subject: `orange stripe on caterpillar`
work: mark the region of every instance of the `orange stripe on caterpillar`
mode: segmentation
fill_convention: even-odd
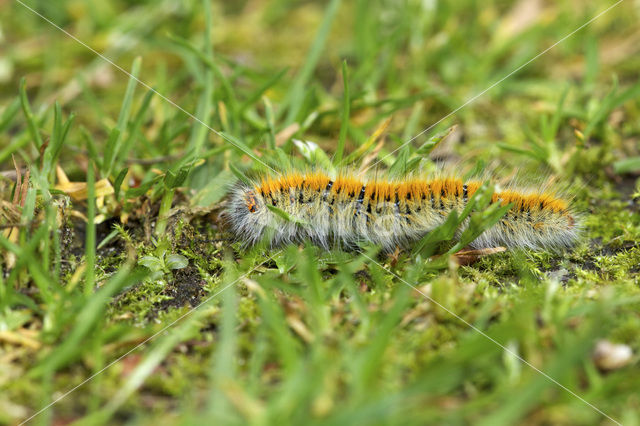
[[[333,179],[322,172],[310,173],[290,173],[277,177],[266,176],[254,186],[239,186],[234,189],[225,215],[238,239],[248,244],[255,243],[267,235],[272,245],[276,245],[308,239],[326,248],[336,245],[352,246],[360,242],[372,242],[380,245],[386,250],[393,250],[397,246],[407,246],[441,224],[453,209],[461,211],[482,183],[478,181],[465,182],[456,178],[435,178],[430,180],[414,178],[398,181],[379,179],[365,181],[345,174]],[[571,246],[578,238],[580,225],[566,200],[549,193],[529,193],[512,190],[493,193],[492,202],[504,205],[513,203],[512,207],[500,221],[477,238],[471,245],[478,248],[501,246],[539,248],[547,247],[552,248]],[[285,211],[294,221],[282,221],[267,205],[271,205]]]

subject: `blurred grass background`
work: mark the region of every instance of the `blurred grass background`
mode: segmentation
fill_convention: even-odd
[[[275,423],[384,424],[592,424],[612,421],[517,360],[517,354],[619,422],[638,425],[639,278],[640,60],[639,2],[625,1],[399,151],[394,150],[614,3],[605,1],[331,1],[24,1],[28,5],[156,90],[150,91],[15,1],[0,1],[0,251],[0,424],[18,424],[94,374],[101,373],[30,421],[36,424],[163,423],[271,424]],[[586,235],[574,252],[508,252],[484,258],[470,266],[426,261],[423,252],[378,257],[374,248],[362,254],[290,246],[277,251],[243,250],[231,243],[219,216],[228,187],[239,179],[289,165],[330,168],[374,164],[378,169],[431,171],[437,162],[490,172],[500,184],[516,178],[526,186],[548,179],[567,190],[584,219]],[[616,351],[594,351],[602,340],[620,344],[619,352],[633,354],[616,363]],[[508,348],[508,352],[454,318],[443,307],[452,311]],[[158,95],[162,94],[199,119],[194,120]],[[401,281],[410,282],[442,306],[412,290]],[[455,125],[432,153],[434,142]]]

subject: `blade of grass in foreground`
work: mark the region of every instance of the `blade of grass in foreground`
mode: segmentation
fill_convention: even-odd
[[[114,295],[124,288],[140,282],[147,274],[139,270],[133,271],[130,265],[121,268],[115,275],[111,277],[101,289],[94,294],[89,296],[76,316],[75,325],[65,340],[44,356],[43,360],[29,372],[29,377],[38,377],[57,370],[75,360],[87,349],[82,343],[86,336],[100,326],[106,306]]]
[[[210,381],[217,384],[217,386],[212,387],[209,397],[209,415],[213,418],[222,419],[232,415],[233,410],[230,406],[227,398],[223,392],[225,388],[231,384],[235,377],[235,362],[237,347],[236,323],[237,303],[237,296],[234,288],[230,288],[223,294],[222,303],[222,315],[220,329],[220,334],[217,348],[212,354],[211,360]],[[232,273],[227,272],[227,277],[223,282],[233,282],[236,278],[237,273],[234,269]],[[225,269],[231,272],[230,261]]]
[[[0,233],[0,247],[16,255],[17,260],[7,279],[6,284],[10,286],[17,286],[20,274],[23,268],[27,269],[34,283],[40,292],[40,296],[47,306],[51,306],[54,302],[54,292],[58,287],[57,281],[53,280],[43,268],[41,264],[41,260],[37,253],[39,246],[49,230],[45,223],[33,234],[30,240],[24,241],[19,245],[12,243]]]
[[[353,364],[353,380],[352,385],[356,400],[360,398],[365,399],[370,387],[375,381],[375,379],[382,367],[384,360],[383,355],[393,338],[393,331],[400,321],[410,301],[410,288],[406,286],[399,286],[393,296],[394,303],[388,311],[378,313],[381,317],[377,319],[378,325],[374,335],[365,348],[355,358]]]
[[[167,358],[170,353],[179,343],[192,338],[197,334],[201,326],[201,319],[211,313],[204,309],[196,309],[180,326],[171,330],[151,347],[144,358],[136,367],[119,389],[113,398],[106,404],[104,408],[91,414],[80,421],[79,424],[86,425],[100,424],[108,421],[123,404],[133,395],[136,390],[140,388],[161,363]]]

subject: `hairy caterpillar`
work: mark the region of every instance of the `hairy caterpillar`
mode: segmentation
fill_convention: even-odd
[[[402,181],[377,180],[365,181],[347,175],[333,179],[322,172],[306,173],[291,172],[277,177],[266,177],[252,185],[240,185],[233,191],[225,214],[236,237],[250,246],[267,237],[272,246],[307,239],[325,248],[337,245],[352,246],[360,242],[373,242],[387,251],[406,246],[419,239],[442,223],[453,209],[460,211],[481,185],[480,181],[465,181],[455,178],[437,178],[426,180],[414,178]],[[471,245],[475,248],[495,247],[558,248],[571,246],[578,238],[579,224],[567,201],[548,193],[530,193],[507,190],[492,194],[492,202],[514,205],[496,225],[482,233]],[[275,207],[295,220],[284,221],[267,205]]]

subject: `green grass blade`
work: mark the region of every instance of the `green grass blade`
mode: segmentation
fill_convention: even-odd
[[[306,87],[316,67],[322,53],[334,20],[342,0],[331,0],[326,9],[324,15],[322,22],[312,45],[309,49],[306,59],[301,69],[297,75],[290,90],[286,103],[288,107],[285,121],[285,125],[293,123],[297,118],[302,106],[305,95]]]
[[[23,77],[20,82],[20,99],[22,107],[23,113],[27,122],[27,126],[33,142],[36,148],[39,149],[43,146],[43,141],[39,130],[39,126],[33,113],[30,106],[26,92],[26,79]]]
[[[211,360],[211,371],[210,376],[212,382],[222,384],[229,383],[234,380],[235,376],[237,343],[237,335],[235,331],[237,324],[237,297],[235,289],[232,287],[224,291],[222,298],[222,314],[220,328],[220,335],[216,350],[213,352]],[[216,386],[212,390],[209,396],[209,401],[210,413],[224,416],[224,412],[229,410],[227,397],[222,393],[220,387]],[[233,282],[237,279],[235,270],[231,273],[227,272],[226,277],[222,282],[225,286]],[[229,265],[224,269],[227,271],[232,271]]]
[[[211,118],[213,108],[212,103],[214,91],[214,73],[209,67],[205,70],[202,83],[203,87],[202,92],[199,98],[195,115],[201,122],[194,122],[189,140],[189,147],[196,157],[201,154],[209,133],[209,129],[203,123],[208,124]],[[211,42],[212,32],[212,18],[210,1],[202,1],[205,23],[204,42],[203,53],[213,64],[213,47]]]
[[[617,161],[613,165],[615,173],[620,174],[628,173],[638,171],[640,170],[640,156],[632,157]]]
[[[280,81],[285,75],[289,68],[284,68],[270,78],[262,85],[256,90],[248,96],[246,100],[239,106],[239,112],[242,113],[246,110],[251,106],[256,103],[262,98],[263,98],[266,92]]]
[[[344,148],[349,125],[350,107],[349,82],[348,69],[346,60],[344,60],[342,64],[342,72],[344,92],[343,95],[343,103],[341,115],[341,124],[338,143],[333,164],[338,165],[342,163]]]
[[[55,371],[77,359],[87,348],[82,343],[88,334],[99,328],[102,321],[105,308],[113,296],[124,288],[135,284],[145,277],[146,273],[139,271],[132,271],[131,266],[124,266],[114,275],[93,295],[87,299],[75,317],[74,326],[66,338],[49,353],[44,356],[41,362],[28,374],[32,377],[38,377],[47,372]]]
[[[102,170],[103,176],[108,177],[112,174],[113,168],[122,148],[122,137],[125,133],[127,129],[136,88],[142,61],[140,57],[136,57],[133,62],[127,87],[118,118],[116,126],[111,132],[105,151],[105,157]]]
[[[0,133],[4,133],[7,129],[12,123],[21,107],[21,97],[14,99],[14,101],[7,105],[3,111],[0,117]]]

